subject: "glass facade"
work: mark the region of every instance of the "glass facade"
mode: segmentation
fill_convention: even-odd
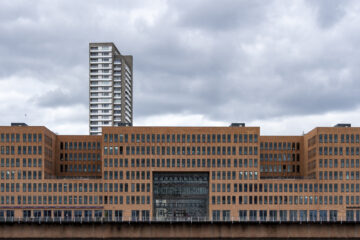
[[[203,218],[208,218],[208,211],[209,205],[208,201],[209,195],[208,188],[209,190],[209,173],[205,172],[153,172],[153,187],[154,209],[153,213],[155,219],[160,221],[196,219]]]

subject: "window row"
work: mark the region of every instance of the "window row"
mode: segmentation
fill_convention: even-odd
[[[319,171],[319,180],[344,180],[343,175],[345,175],[345,180],[360,180],[359,171],[353,172],[355,171],[348,172],[350,171],[345,172],[341,172],[335,171],[334,172],[330,171]]]
[[[85,210],[52,210],[54,211],[48,210],[23,210],[23,218],[51,218],[58,219],[62,218],[66,220],[69,219],[74,219],[81,218],[90,219],[94,218],[96,219],[104,217],[107,219],[113,219],[113,215],[115,218],[113,220],[122,221],[123,217],[123,211],[121,210]],[[140,212],[142,212],[143,216],[149,216],[148,210],[144,210]],[[2,216],[0,210],[0,219],[3,215],[4,218],[4,212]],[[117,200],[118,203],[121,200]],[[7,215],[8,217],[8,211],[7,213],[6,211]],[[147,211],[147,213],[145,212],[143,211]],[[113,214],[114,211],[114,215]]]
[[[273,188],[273,184],[254,184],[250,183],[243,184],[217,183],[219,184],[212,183],[211,188],[212,192],[284,192],[289,192],[301,192],[299,193],[306,192],[316,192],[314,193],[321,192],[338,192],[338,184],[314,184],[314,189],[312,188],[312,184],[309,184],[309,190],[307,184],[305,184],[303,189],[303,184],[299,184],[299,190],[297,184],[294,184],[294,189],[292,189],[292,185],[289,183],[289,190],[285,184],[282,190],[282,184],[274,184],[274,190]],[[359,192],[359,184],[339,184],[341,188],[341,192]]]
[[[341,159],[340,162],[340,167],[343,168],[356,168],[354,167],[358,168],[360,167],[360,163],[359,159]],[[337,168],[338,166],[338,159],[319,159],[319,168]]]
[[[0,150],[1,155],[16,155],[14,154],[21,155],[41,155],[42,153],[42,146],[2,146],[1,145]],[[16,150],[17,148],[17,152]]]
[[[42,167],[42,159],[40,158],[36,159],[38,158],[23,158],[22,161],[22,167]],[[7,158],[6,159],[2,158],[1,159],[1,167],[20,167],[20,163],[21,159],[17,158],[16,159],[12,158],[11,159]]]
[[[260,154],[260,160],[263,161],[296,161],[300,161],[300,154],[287,154],[283,153],[285,154]]]
[[[258,155],[258,147],[246,146],[242,147],[230,146],[226,147],[224,146],[210,147],[212,146],[204,147],[206,146],[200,147],[201,146],[195,147],[196,146],[190,147],[181,147],[157,146],[126,146],[126,155]],[[104,146],[104,155],[123,155],[123,146]]]
[[[247,159],[152,159],[146,158],[148,159],[130,159],[130,166],[133,167],[180,167],[184,168],[187,167],[208,167],[206,168],[214,167],[212,168],[219,167],[226,167],[230,168],[232,167],[236,168],[249,167],[258,167],[258,159],[251,159],[253,158]],[[104,167],[129,167],[129,159],[104,158]]]
[[[258,143],[258,134],[196,134],[130,134],[131,139],[131,143],[165,143],[233,143],[243,143]],[[123,142],[127,143],[129,139],[129,134],[104,134],[104,142],[115,143],[121,143]]]
[[[247,183],[241,184],[219,183],[220,184],[213,183],[211,186],[212,192],[257,192],[261,193],[272,192],[278,193],[287,192],[293,193],[312,192],[317,193],[326,192],[359,192],[360,187],[359,184],[298,184],[281,184],[263,183],[265,184]],[[340,186],[340,191],[339,191],[338,187]]]
[[[216,205],[228,205],[245,204],[254,205],[258,204],[260,205],[264,204],[273,205],[342,205],[345,198],[345,203],[348,205],[360,204],[360,196],[337,196],[332,195],[328,196],[211,196],[211,204]]]
[[[104,183],[104,192],[149,192],[151,191],[150,187],[150,183],[124,183],[126,184],[120,183],[108,183],[110,184]],[[57,192],[55,188],[53,189],[51,188],[51,184],[41,183],[36,184],[36,183],[30,184],[32,183],[22,183],[22,192]],[[20,183],[1,183],[0,186],[1,192],[20,192]],[[78,191],[75,184],[73,190],[71,184],[69,184],[69,189],[65,189],[64,185],[64,192],[76,192]],[[84,186],[84,189],[82,189],[82,186],[79,186],[79,192],[88,192],[87,186]],[[92,189],[89,189],[89,192],[93,192]],[[97,192],[97,189],[94,189],[94,192]],[[102,189],[98,189],[101,190],[102,193]]]
[[[53,183],[55,184],[47,183],[22,183],[22,192],[65,192],[63,193],[70,192],[96,192],[94,193],[101,192],[146,192],[150,192],[150,184],[148,183],[101,183],[97,184],[97,183],[91,184],[93,183],[78,183],[80,184],[75,183],[63,184],[59,183],[59,184]],[[15,192],[19,192],[20,185],[17,183],[1,183],[1,192]]]
[[[347,205],[360,205],[360,196],[336,196],[330,195],[332,196],[211,196],[211,204],[216,205],[232,205],[241,204],[255,205],[257,204],[280,205],[340,205],[344,204],[344,200]],[[129,205],[140,204],[150,204],[150,196],[89,196],[86,195],[82,196],[0,196],[0,204],[5,205],[12,205],[16,204],[21,205],[37,205],[47,204],[52,205],[59,204],[70,205],[107,204],[125,204]]]
[[[63,173],[69,173],[67,172],[73,173],[71,172],[78,173],[84,173],[88,172],[90,173],[101,172],[101,166],[99,165],[91,164],[93,165],[87,164],[89,165],[83,164],[77,164],[71,165],[73,164],[65,165],[61,164],[60,167],[60,172]]]
[[[39,143],[42,142],[42,134],[35,133],[31,133],[25,134],[27,133],[22,134],[6,133],[1,133],[0,136],[0,142],[39,142]],[[22,135],[22,139],[21,137]]]
[[[343,148],[343,147],[319,147],[319,155],[344,155]],[[360,147],[344,147],[345,150],[345,155],[349,156],[350,155],[359,155],[360,153]]]
[[[339,219],[337,210],[240,210],[238,218],[235,219],[230,217],[230,210],[212,210],[212,221],[232,221],[236,220],[243,221],[280,221],[284,222],[289,221],[295,221],[306,222],[308,221],[313,222],[318,221],[322,222],[333,221],[338,221]],[[357,220],[360,221],[360,210],[355,210],[358,217]],[[354,221],[352,220],[347,218],[347,221]]]
[[[338,143],[338,134],[319,134],[319,143]],[[340,137],[340,142],[343,143],[359,143],[359,134],[341,134]]]
[[[236,180],[236,175],[237,175],[235,171],[213,171],[212,170],[211,175],[212,180]],[[248,171],[241,171],[239,172],[238,173],[238,180],[257,180],[258,178],[258,172]]]
[[[135,204],[150,204],[150,196],[125,196],[127,197],[121,196],[89,196],[86,195],[82,196],[0,196],[0,205],[15,205],[13,204],[21,205],[57,205],[55,204],[64,205],[76,205],[109,204],[115,205],[120,204],[134,205]]]
[[[300,165],[292,165],[288,164],[286,165],[261,165],[260,168],[260,172],[269,173],[273,173],[271,172],[278,173],[300,173]]]
[[[15,180],[15,176],[17,172],[17,179],[19,180],[21,179],[26,180],[37,180],[35,179],[41,180],[42,178],[42,171],[21,171],[7,170],[3,171],[3,169],[0,173],[1,173],[1,180]]]
[[[63,218],[64,220],[71,219],[75,220],[80,218],[89,219],[89,220],[93,218],[98,219],[103,217],[108,220],[112,220],[121,221],[125,220],[130,221],[128,220],[135,221],[150,221],[150,210],[131,210],[131,218],[127,219],[123,219],[123,211],[121,210],[61,210],[52,210],[54,211],[48,210],[23,210],[23,218],[51,218],[58,219]],[[11,210],[6,210],[6,217],[13,217],[15,213]],[[5,218],[5,212],[0,210],[0,218]],[[113,202],[124,202],[116,199],[118,198],[115,197]],[[139,216],[141,212],[141,217]]]
[[[100,150],[100,142],[60,142],[60,150]]]
[[[60,153],[60,160],[63,161],[100,161],[101,159],[100,154],[92,153]]]
[[[150,180],[150,171],[126,171],[125,174],[126,180]],[[104,171],[104,179],[107,180],[119,180],[117,179],[121,180],[125,179],[124,176],[123,171]]]
[[[260,149],[263,150],[300,150],[300,143],[298,142],[294,143],[296,142],[260,142]]]

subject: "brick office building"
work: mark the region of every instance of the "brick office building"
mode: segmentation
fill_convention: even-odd
[[[234,124],[228,127],[104,127],[100,136],[67,136],[57,135],[44,127],[34,127],[21,124],[17,126],[0,126],[0,170],[1,174],[0,187],[0,219],[64,219],[133,221],[150,220],[167,221],[171,220],[258,221],[360,221],[359,182],[359,167],[360,128],[343,125],[332,127],[318,127],[303,136],[260,136],[260,128]]]

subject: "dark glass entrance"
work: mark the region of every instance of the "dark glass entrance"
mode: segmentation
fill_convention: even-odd
[[[204,220],[208,218],[209,175],[207,172],[153,172],[153,199],[154,209],[153,213],[154,219],[159,221],[182,220],[189,220],[194,219]]]

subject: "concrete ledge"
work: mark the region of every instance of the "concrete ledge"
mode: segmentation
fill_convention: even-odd
[[[124,223],[66,223],[62,224],[52,223],[43,223],[39,224],[33,223],[12,223],[0,224],[0,238],[5,239],[22,239],[26,238],[47,239],[142,239],[216,239],[220,238],[227,239],[271,239],[275,238],[292,239],[342,239],[346,238],[355,239],[360,239],[360,224],[352,223],[294,223],[265,223],[219,222],[213,223],[209,222],[189,223],[184,222],[180,223],[163,223],[159,222],[145,223]]]

